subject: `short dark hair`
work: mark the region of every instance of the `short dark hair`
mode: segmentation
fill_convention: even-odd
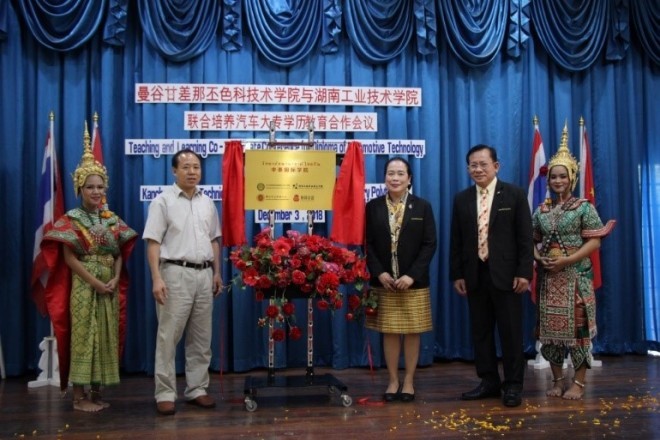
[[[467,152],[466,157],[466,162],[469,166],[470,161],[469,157],[474,153],[478,151],[484,150],[488,150],[493,161],[494,162],[498,162],[497,153],[497,152],[495,148],[485,144],[478,144],[474,146]]]
[[[388,160],[385,164],[384,169],[384,174],[386,177],[387,173],[387,169],[389,165],[393,162],[397,161],[401,162],[405,165],[407,173],[410,178],[410,183],[409,187],[412,186],[413,178],[410,165],[408,161],[402,157],[401,156],[397,156],[389,159]]]
[[[180,150],[173,156],[172,161],[172,165],[173,169],[178,167],[179,157],[183,154],[188,154],[186,153],[194,154],[199,160],[201,166],[202,161],[202,157],[197,153],[190,149],[184,149]]]

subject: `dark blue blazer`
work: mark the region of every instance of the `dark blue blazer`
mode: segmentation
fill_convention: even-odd
[[[431,205],[424,199],[409,194],[406,203],[398,244],[397,251],[400,276],[408,275],[415,281],[411,287],[415,289],[430,286],[429,267],[437,247],[436,230],[434,217]],[[370,201],[366,206],[366,223],[367,263],[371,278],[371,285],[382,287],[378,279],[378,275],[384,272],[392,274],[391,263],[391,242],[388,211],[384,195]]]
[[[500,290],[512,290],[514,276],[531,280],[533,272],[533,250],[531,214],[526,195],[521,188],[502,181],[498,179],[491,208],[489,223],[488,244],[489,255],[488,260],[491,277],[496,288]],[[465,279],[467,292],[473,291],[477,287],[478,275],[478,235],[476,186],[473,186],[457,194],[454,199],[451,226],[450,249],[450,280]]]

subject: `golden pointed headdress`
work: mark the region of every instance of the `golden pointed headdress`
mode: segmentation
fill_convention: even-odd
[[[548,174],[554,166],[560,165],[566,168],[569,178],[571,191],[573,191],[576,185],[579,166],[578,162],[574,156],[570,152],[568,148],[568,133],[567,125],[566,121],[562,133],[561,142],[558,151],[550,160],[548,164]]]
[[[83,153],[79,164],[72,176],[73,180],[74,192],[77,198],[79,196],[80,190],[84,185],[87,178],[91,175],[98,175],[103,179],[107,190],[109,183],[106,169],[102,164],[95,160],[91,150],[91,145],[90,136],[88,130],[87,123],[85,120],[85,126],[83,140]]]

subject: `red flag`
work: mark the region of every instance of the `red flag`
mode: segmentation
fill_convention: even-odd
[[[95,113],[93,118],[94,124],[92,136],[92,153],[94,157],[100,164],[104,164],[102,149],[101,139],[100,132],[98,124],[98,114]]]
[[[39,216],[37,220],[33,252],[33,265],[31,278],[32,296],[38,309],[44,317],[47,313],[45,290],[49,277],[49,273],[44,255],[40,247],[43,236],[52,228],[55,221],[64,214],[64,206],[62,186],[56,155],[54,136],[54,116],[51,111],[49,131],[47,136],[38,191],[38,203],[37,212]]]
[[[364,193],[365,181],[364,160],[361,142],[353,141],[348,143],[348,148],[343,160],[333,194],[333,218],[330,238],[335,242],[350,245],[364,245],[365,211]]]
[[[588,200],[592,205],[596,206],[595,189],[593,178],[593,171],[590,148],[584,119],[580,117],[580,179],[579,196]],[[600,251],[596,250],[590,256],[592,264],[593,278],[593,284],[594,290],[598,289],[602,284],[600,257]]]
[[[546,177],[547,173],[547,166],[543,143],[540,132],[538,123],[538,119],[535,115],[534,120],[534,132],[531,161],[529,173],[528,196],[528,202],[532,213],[548,196],[547,181]],[[537,274],[535,269],[530,285],[531,299],[536,304],[536,290]]]
[[[223,192],[222,197],[222,226],[223,246],[229,247],[246,243],[245,234],[244,182],[244,159],[242,145],[240,141],[226,141],[222,167]]]

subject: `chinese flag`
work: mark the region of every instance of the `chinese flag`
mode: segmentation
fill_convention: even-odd
[[[586,127],[583,118],[580,118],[580,181],[579,196],[588,200],[596,207],[595,190],[593,176],[593,172],[591,156]],[[593,284],[594,290],[598,289],[602,285],[600,256],[600,250],[595,250],[590,257],[592,263],[593,279]]]
[[[361,143],[353,140],[349,145],[340,169],[333,196],[333,219],[330,239],[338,243],[349,245],[364,245],[365,212],[364,191],[365,182],[364,159]]]
[[[229,247],[246,243],[245,234],[244,181],[244,158],[242,145],[240,141],[235,140],[225,142],[225,151],[223,156],[222,171],[223,190],[222,201],[222,232],[223,246]]]

